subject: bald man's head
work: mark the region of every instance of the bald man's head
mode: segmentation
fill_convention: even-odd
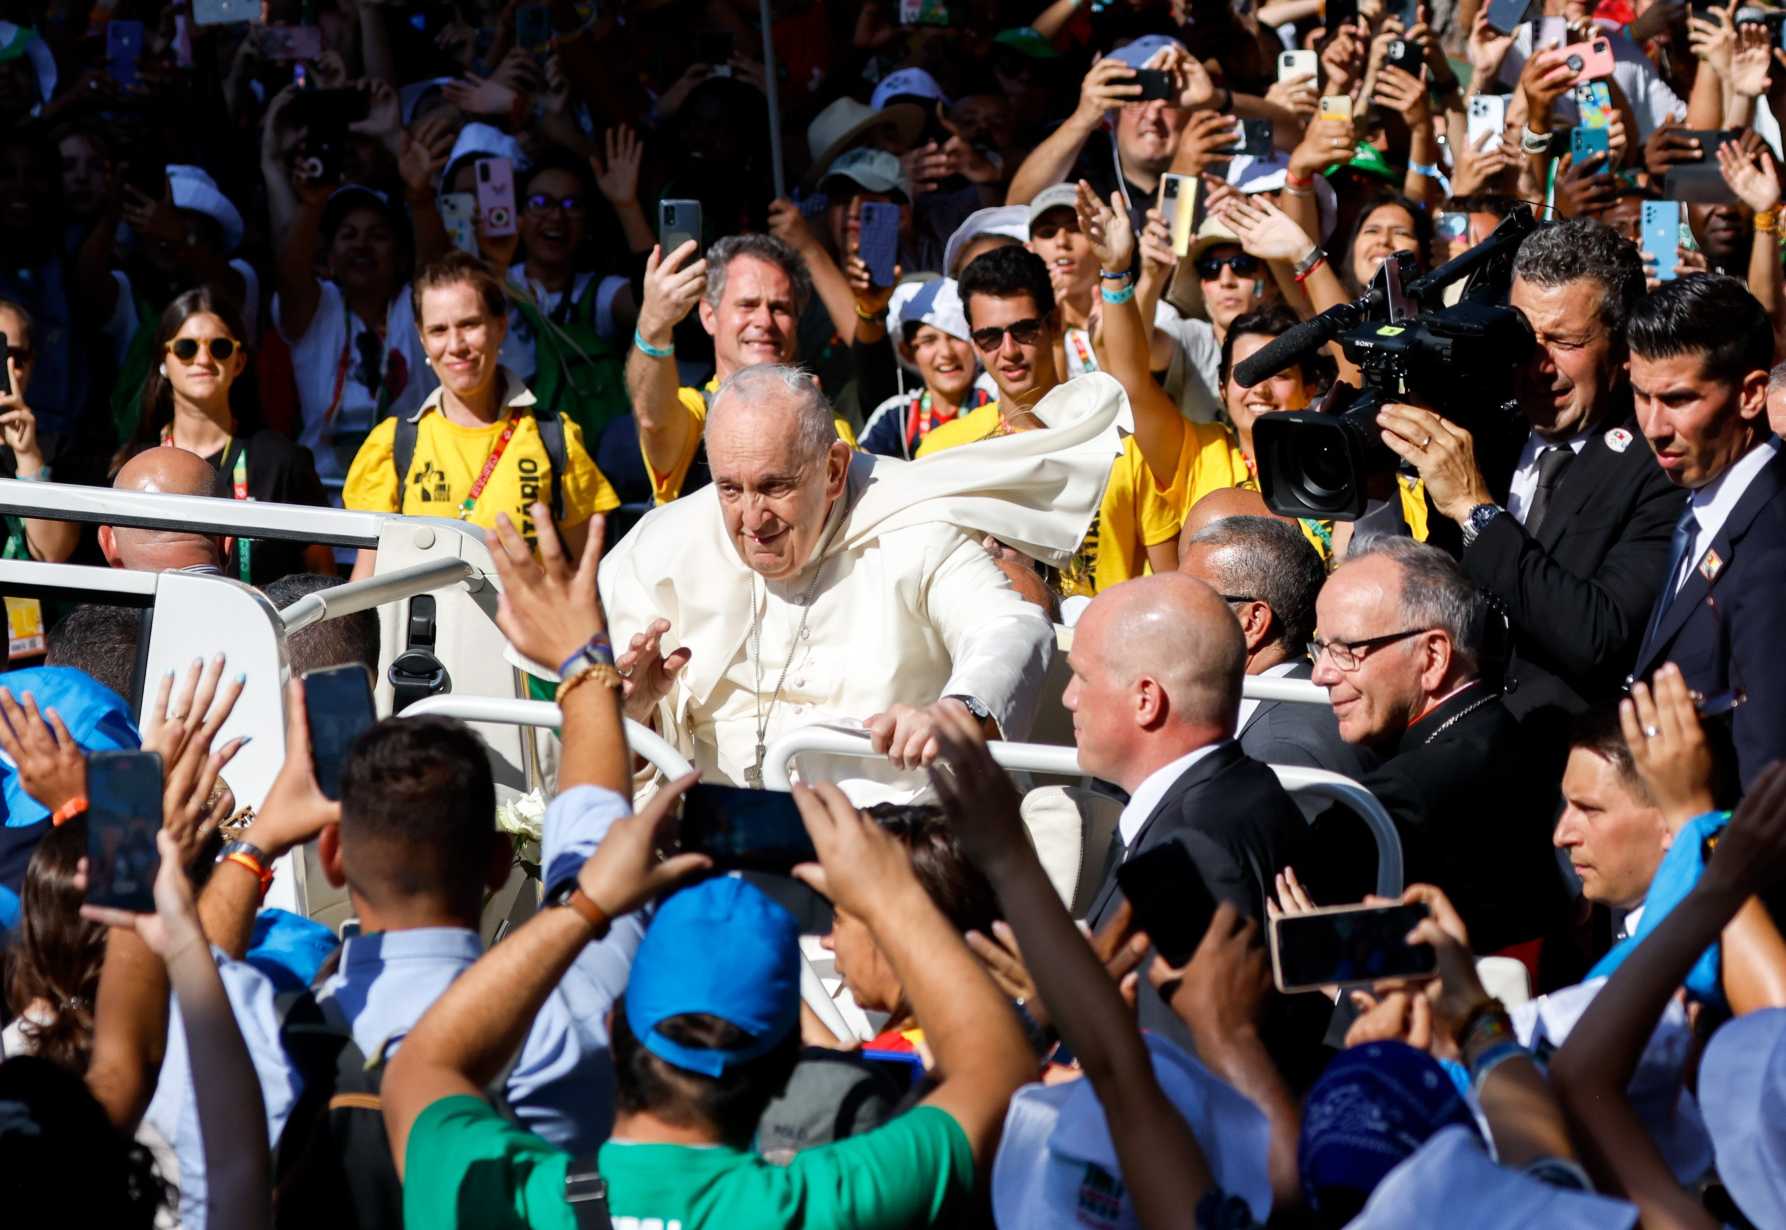
[[[1243,516],[1273,516],[1259,492],[1236,488],[1222,488],[1211,492],[1197,501],[1188,512],[1178,540],[1179,558],[1183,560],[1189,540],[1208,525],[1230,517]]]
[[[221,564],[221,546],[214,537],[190,532],[100,526],[98,533],[101,548],[111,566],[150,571],[166,571],[206,565],[215,567]],[[187,450],[165,446],[144,450],[125,464],[114,479],[114,490],[193,496],[215,495],[216,471],[206,460]]]
[[[1247,651],[1240,626],[1227,604],[1207,584],[1174,572],[1135,579],[1101,592],[1077,622],[1069,661],[1074,675],[1063,700],[1073,712],[1081,764],[1087,771],[1132,789],[1159,767],[1203,745],[1233,735],[1237,717]]]

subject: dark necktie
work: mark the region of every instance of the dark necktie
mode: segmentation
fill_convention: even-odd
[[[1525,529],[1531,534],[1537,534],[1554,493],[1567,469],[1575,459],[1575,452],[1566,445],[1553,445],[1543,450],[1537,459],[1538,482],[1524,521]]]
[[[1698,522],[1690,501],[1676,523],[1671,539],[1671,550],[1662,588],[1642,644],[1647,647],[1656,633],[1677,592],[1677,578],[1698,529]]]

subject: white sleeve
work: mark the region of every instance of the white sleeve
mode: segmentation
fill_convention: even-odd
[[[942,557],[930,571],[925,591],[925,610],[950,651],[951,673],[940,695],[970,695],[988,707],[1005,739],[1021,739],[1029,732],[1054,645],[1054,629],[1042,610],[1019,596],[999,567],[972,536],[957,530],[938,548]]]

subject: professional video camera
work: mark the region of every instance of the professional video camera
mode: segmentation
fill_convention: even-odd
[[[1385,260],[1366,295],[1299,324],[1235,367],[1235,379],[1248,388],[1335,339],[1361,371],[1364,388],[1336,383],[1314,410],[1263,415],[1254,424],[1253,437],[1261,495],[1277,514],[1352,521],[1364,513],[1370,478],[1392,474],[1401,461],[1383,442],[1375,419],[1383,402],[1416,402],[1473,431],[1503,412],[1512,396],[1512,376],[1534,342],[1524,316],[1506,305],[1517,245],[1536,227],[1530,210],[1522,206],[1506,218],[1485,242],[1430,273],[1403,284],[1412,262],[1404,252]],[[1418,310],[1425,296],[1436,300],[1446,285],[1470,277],[1457,304],[1429,312]]]

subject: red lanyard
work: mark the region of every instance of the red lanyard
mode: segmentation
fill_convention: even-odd
[[[335,376],[332,397],[323,417],[324,426],[331,425],[341,405],[351,355],[353,318],[350,311],[347,320],[346,334]]]
[[[461,520],[469,519],[482,492],[495,471],[506,448],[514,434],[521,416],[518,412],[511,415],[505,428],[498,438],[468,494],[459,507]]]

